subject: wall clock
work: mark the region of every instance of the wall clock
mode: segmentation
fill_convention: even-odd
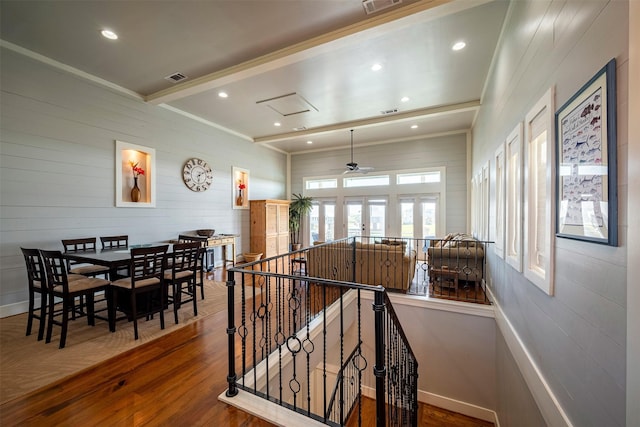
[[[196,158],[190,158],[185,164],[183,168],[183,180],[186,186],[193,191],[198,192],[206,191],[211,186],[213,179],[213,171],[206,161]]]

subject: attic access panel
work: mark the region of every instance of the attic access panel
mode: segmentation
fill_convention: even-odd
[[[308,112],[318,111],[318,109],[310,103],[302,96],[294,92],[289,94],[263,100],[257,101],[256,104],[266,106],[285,117]]]

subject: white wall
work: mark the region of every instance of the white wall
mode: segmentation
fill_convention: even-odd
[[[557,107],[562,105],[586,82],[613,57],[617,59],[618,95],[618,142],[619,247],[613,247],[559,238],[555,239],[555,296],[549,297],[493,253],[488,256],[489,281],[497,301],[537,367],[572,424],[583,426],[625,426],[625,401],[627,249],[627,157],[628,145],[626,128],[628,69],[628,3],[624,1],[554,1],[512,2],[473,134],[473,173],[478,172],[518,122],[523,120],[527,112],[549,87],[555,86]],[[502,393],[499,417],[502,425],[523,425],[517,399],[522,393]],[[508,366],[498,365],[498,390],[521,390],[523,386],[510,375]],[[498,354],[498,363],[506,365],[507,356]],[[506,351],[506,346],[498,346],[498,352]]]
[[[218,232],[239,234],[237,253],[249,250],[249,210],[232,210],[231,167],[236,166],[251,170],[251,198],[285,198],[286,164],[285,156],[157,106],[148,105],[137,99],[9,50],[1,51],[0,240],[0,306],[5,314],[19,309],[27,297],[26,273],[20,247],[60,248],[60,239],[119,234],[129,234],[131,244],[161,241],[176,238],[178,233],[203,228],[215,228]],[[115,145],[115,139],[156,149],[157,188],[155,208],[115,208]],[[214,169],[214,183],[207,192],[191,192],[182,181],[182,166],[191,156],[205,159]]]
[[[361,166],[372,166],[379,170],[398,170],[446,166],[446,229],[443,235],[452,231],[460,232],[467,231],[467,140],[465,132],[451,135],[414,140],[354,148],[354,158]],[[350,158],[347,135],[345,135],[345,150],[321,151],[292,155],[291,180],[293,193],[302,193],[302,177],[322,176],[341,173]]]
[[[493,307],[489,306],[438,300],[430,301],[420,297],[413,297],[390,293],[389,296],[404,332],[418,362],[418,400],[446,409],[493,422],[497,403],[496,386],[496,324],[493,314]],[[372,292],[362,292],[361,312],[364,353],[368,366],[364,373],[364,384],[372,388],[375,384],[373,369],[375,362],[374,314],[372,307],[374,296]]]
[[[629,202],[627,206],[628,230],[628,236],[640,236],[640,203],[640,146],[640,95],[640,48],[640,2],[632,0],[629,4],[629,76],[633,76],[629,81],[628,91],[629,109],[627,120],[629,130],[628,137],[628,188],[636,191],[628,191]],[[640,305],[636,303],[640,300],[640,287],[638,283],[640,272],[640,239],[632,238],[628,240],[627,301],[631,301],[627,309],[627,426],[640,425],[640,365]]]

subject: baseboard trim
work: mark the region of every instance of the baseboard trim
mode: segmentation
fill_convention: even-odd
[[[28,312],[28,301],[24,301],[0,306],[0,318],[3,318]],[[35,307],[39,307],[40,303],[39,298],[36,298],[35,303]]]
[[[237,395],[233,397],[227,397],[226,390],[218,396],[218,400],[237,408],[252,415],[270,422],[278,426],[290,426],[294,425],[299,426],[324,426],[326,425],[303,415],[245,391],[239,389]]]
[[[509,349],[516,362],[518,368],[531,392],[542,415],[548,425],[562,427],[560,426],[574,427],[534,360],[526,347],[489,288],[487,288],[491,298],[495,312],[495,319],[499,330],[502,334]]]
[[[428,404],[457,413],[487,421],[492,422],[498,427],[499,425],[497,414],[492,410],[464,402],[449,398],[432,393],[420,390],[418,390],[418,401],[422,403]],[[363,386],[362,391],[363,395],[367,397],[375,400],[375,388]]]

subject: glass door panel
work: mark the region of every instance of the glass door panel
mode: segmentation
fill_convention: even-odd
[[[400,201],[401,217],[401,237],[406,238],[414,238],[414,201]]]
[[[334,240],[335,236],[335,201],[314,201],[312,209],[309,215],[309,234],[308,236],[310,244],[312,244],[317,241],[325,242]]]
[[[437,204],[435,200],[429,200],[427,201],[422,201],[422,237],[436,237],[436,224],[437,208]]]
[[[330,203],[324,204],[324,235],[321,240],[327,241],[331,241],[335,239],[335,203]]]
[[[362,203],[358,202],[351,201],[346,204],[347,232],[347,237],[358,236],[364,234],[365,226],[363,222],[362,207],[363,209]]]
[[[321,205],[314,203],[311,210],[309,214],[309,233],[310,242],[312,245],[315,241],[320,240],[320,206]]]
[[[369,216],[367,220],[368,226],[368,235],[374,237],[382,237],[386,236],[386,204],[380,203],[369,203]]]

